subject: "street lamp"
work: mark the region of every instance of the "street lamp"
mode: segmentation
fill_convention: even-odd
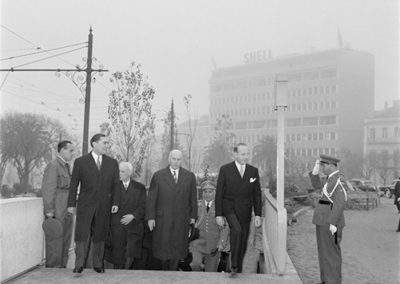
[[[276,172],[277,180],[277,185],[276,183],[277,191],[277,208],[284,208],[284,144],[284,128],[285,118],[284,114],[287,108],[287,97],[288,87],[287,89],[288,81],[287,74],[277,74],[275,80],[274,88],[275,105],[274,109],[277,113],[277,174]]]

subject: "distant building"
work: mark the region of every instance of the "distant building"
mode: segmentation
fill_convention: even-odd
[[[288,105],[286,114],[285,131],[286,136],[285,145],[287,155],[293,157],[315,157],[322,153],[335,155],[344,149],[353,153],[363,154],[363,133],[364,119],[372,115],[374,108],[374,57],[370,53],[341,48],[301,55],[293,55],[285,57],[274,58],[262,52],[245,54],[245,65],[217,69],[213,71],[210,81],[210,118],[211,124],[215,124],[216,119],[224,114],[229,115],[233,123],[233,131],[236,136],[237,142],[244,142],[253,147],[262,137],[267,135],[276,136],[276,112],[274,112],[275,100],[275,79],[277,74],[286,74],[288,78]]]
[[[399,177],[400,173],[400,100],[395,100],[390,108],[386,102],[384,110],[375,111],[372,117],[365,119],[364,124],[364,156],[371,161],[371,162],[376,168],[375,174],[371,177],[378,183],[391,182],[395,177]]]

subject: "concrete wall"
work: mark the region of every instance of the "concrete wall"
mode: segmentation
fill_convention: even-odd
[[[273,263],[269,263],[266,259],[266,265],[270,266],[265,268],[268,271],[272,271],[269,273],[274,273],[282,275],[286,274],[287,250],[286,252],[287,230],[287,213],[285,208],[278,208],[275,200],[270,193],[264,190],[265,198],[265,216],[263,226],[264,255],[267,250],[271,253]]]
[[[43,258],[43,254],[44,236],[42,228],[43,216],[43,205],[42,198],[37,198],[19,197],[21,198],[0,199],[0,251],[0,279],[3,281],[35,266],[40,264]]]

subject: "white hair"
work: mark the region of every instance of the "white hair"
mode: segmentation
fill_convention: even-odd
[[[133,165],[129,162],[122,162],[119,164],[120,167],[127,168],[129,171],[131,175],[133,172]]]

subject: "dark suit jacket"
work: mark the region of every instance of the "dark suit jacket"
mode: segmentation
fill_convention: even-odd
[[[143,226],[144,214],[145,214],[146,190],[144,185],[131,179],[128,187],[126,191],[121,181],[116,196],[113,200],[113,205],[118,206],[118,212],[111,215],[111,262],[115,264],[125,264],[126,256],[140,258],[141,256],[142,242],[144,230]],[[124,225],[120,222],[123,216],[131,213],[135,218],[128,224]]]
[[[75,160],[69,191],[68,207],[77,207],[76,225],[75,232],[75,241],[87,241],[90,231],[93,218],[96,220],[93,229],[93,242],[105,241],[109,230],[112,199],[113,194],[119,187],[119,170],[117,161],[103,154],[101,169],[99,171],[91,153]],[[77,199],[78,186],[80,186],[79,194]]]
[[[216,216],[227,216],[230,214],[235,214],[240,223],[245,223],[250,222],[252,215],[252,208],[256,216],[261,216],[262,204],[262,199],[260,187],[260,183],[258,169],[250,165],[246,164],[245,172],[242,179],[234,161],[221,167],[218,178],[217,185],[215,202]]]
[[[124,226],[130,232],[138,232],[143,234],[143,222],[145,213],[146,199],[146,189],[144,185],[131,179],[128,188],[126,192],[122,182],[119,183],[119,187],[115,193],[116,193],[113,199],[113,205],[119,206],[118,212],[112,215],[112,220],[111,225],[117,225]],[[132,214],[135,218],[127,225],[121,225],[120,221],[123,216],[128,214]],[[125,193],[126,199],[123,198]]]
[[[168,165],[168,167],[160,170],[153,175],[150,186],[146,206],[146,220],[153,219],[157,223],[153,232],[153,252],[154,256],[161,260],[186,258],[188,251],[188,235],[190,218],[197,219],[197,197],[196,180],[193,173],[183,168],[180,168],[177,185],[175,182]]]

